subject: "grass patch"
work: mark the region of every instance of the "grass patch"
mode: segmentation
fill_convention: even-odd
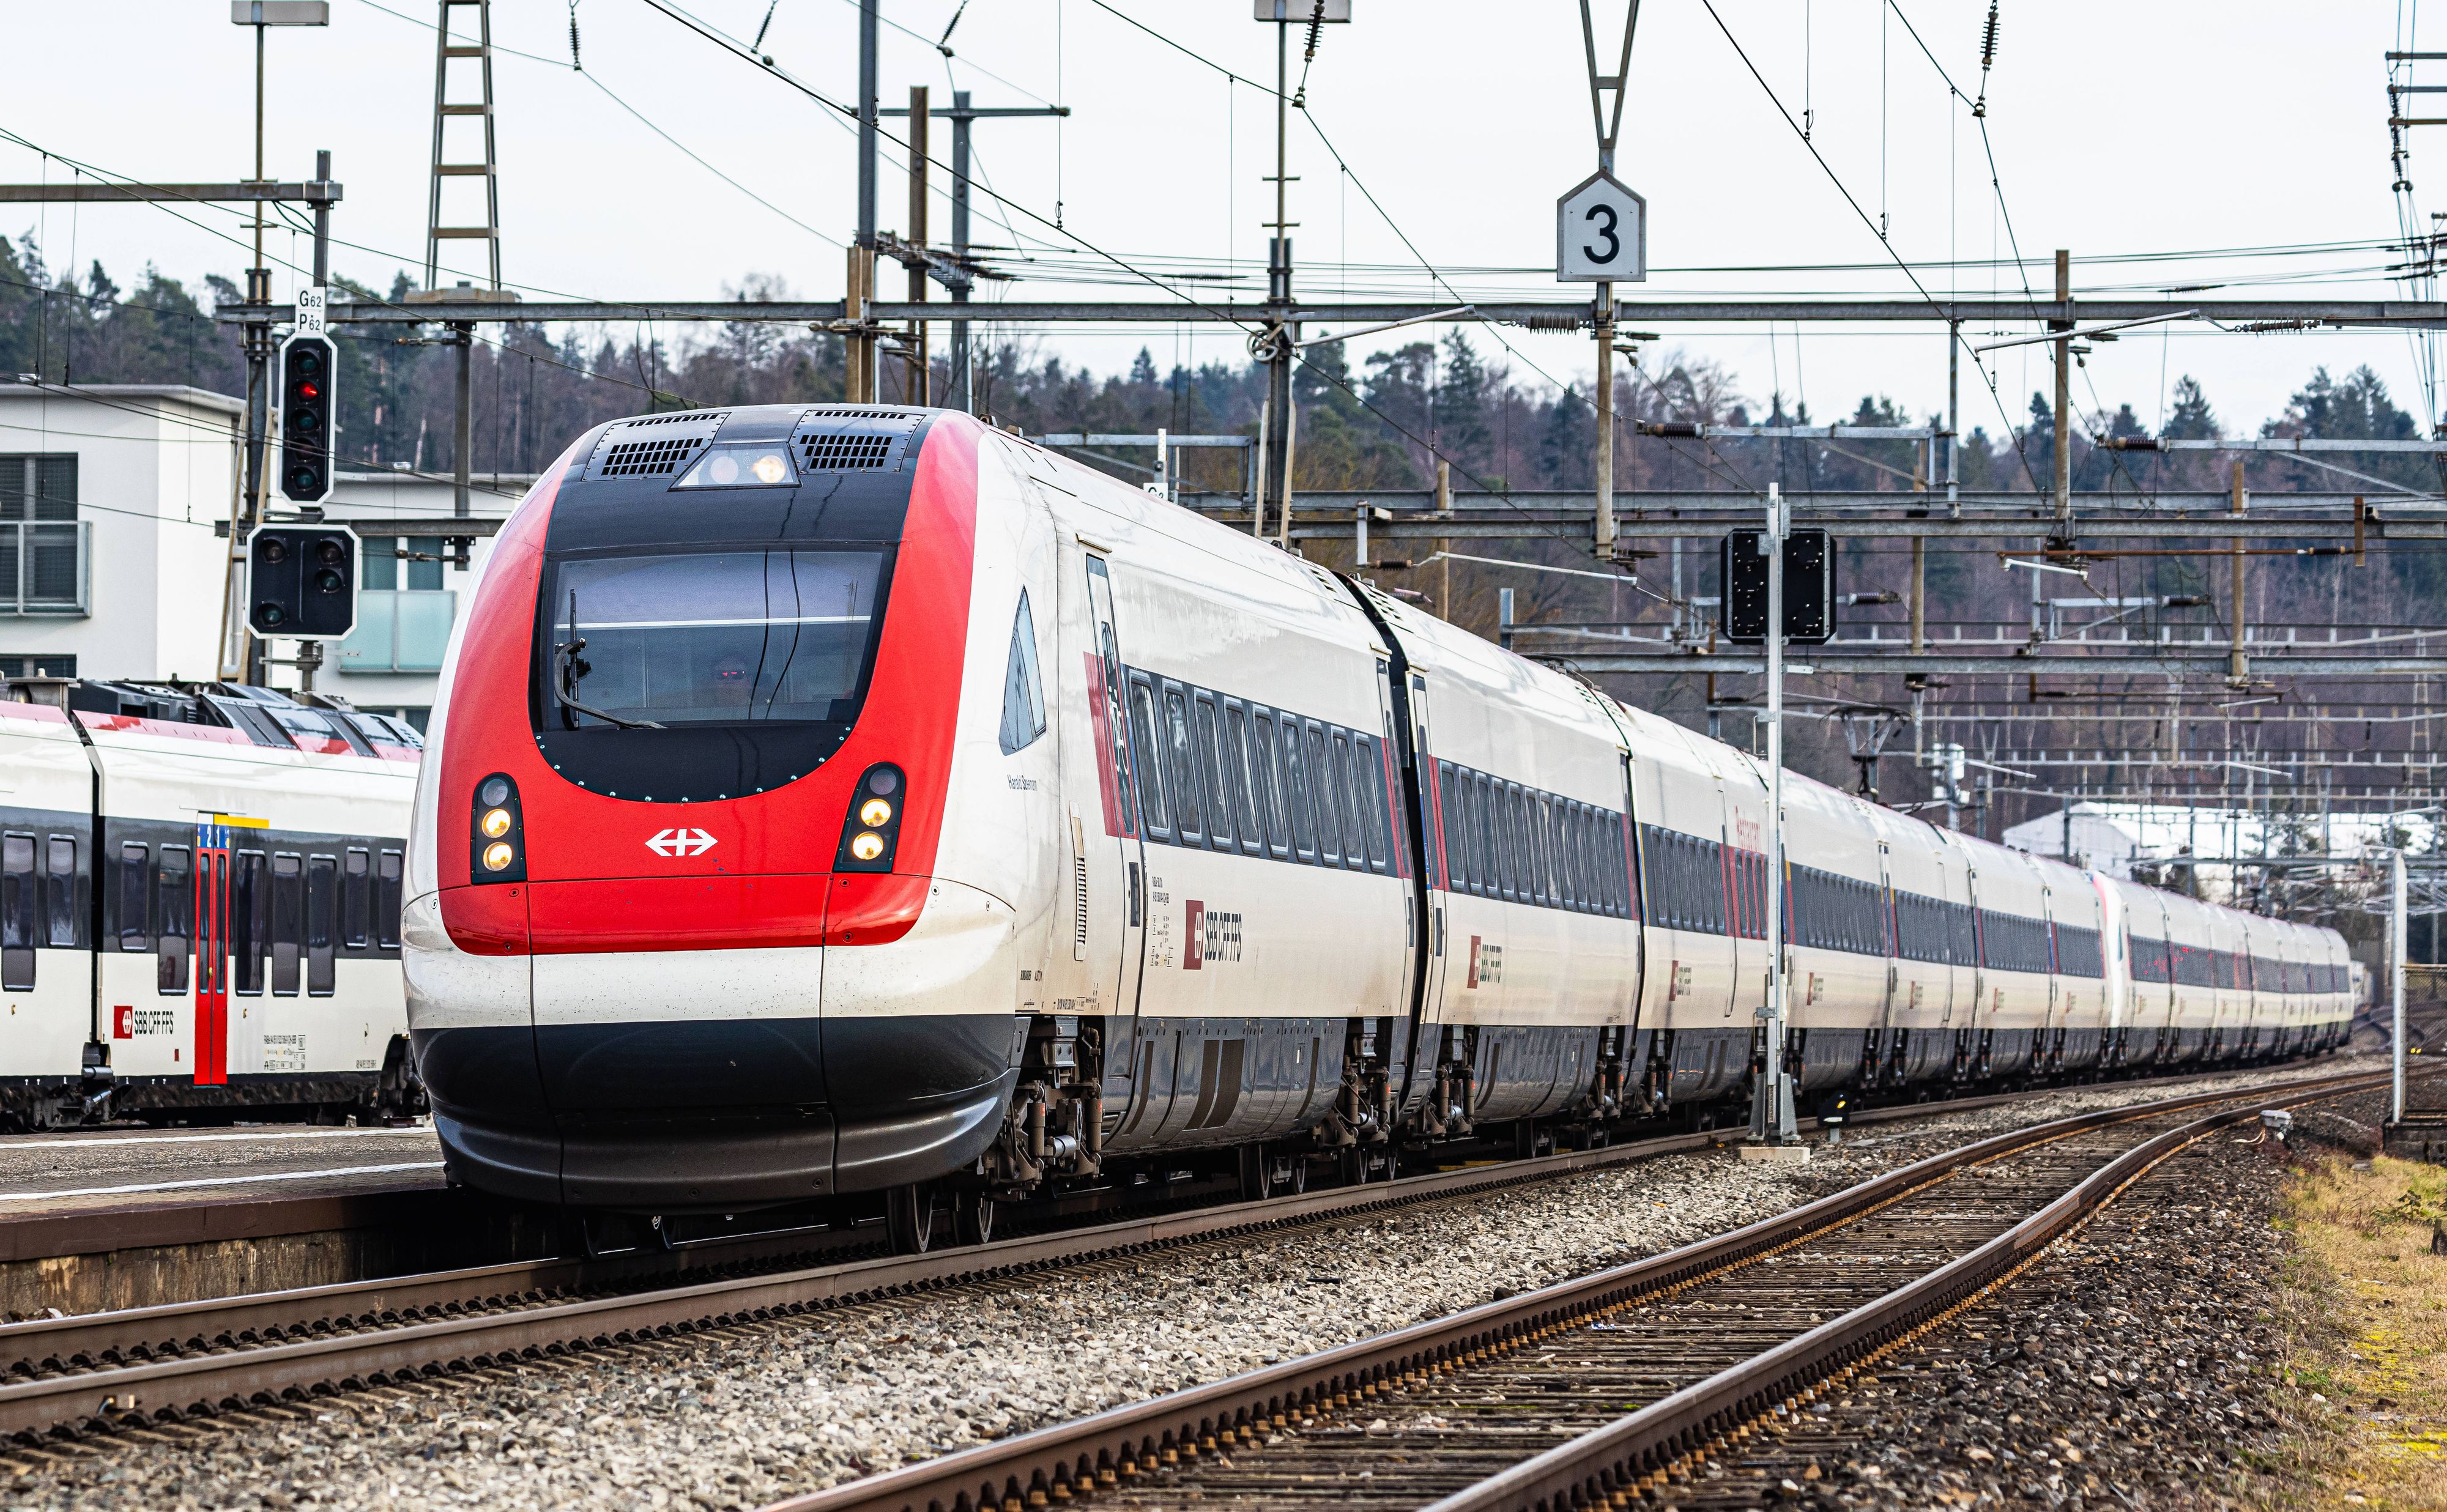
[[[2306,1431],[2305,1452],[2296,1466],[2304,1500],[2312,1505],[2447,1510],[2447,1255],[2432,1254],[2434,1226],[2447,1219],[2447,1168],[2381,1157],[2361,1170],[2338,1161],[2306,1167],[2288,1187],[2278,1220],[2295,1241],[2286,1277],[2293,1351],[2282,1375],[2295,1418]]]

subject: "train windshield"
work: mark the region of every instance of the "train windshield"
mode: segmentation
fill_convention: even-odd
[[[577,557],[554,563],[539,613],[536,726],[549,759],[580,784],[623,797],[665,801],[730,797],[765,790],[813,769],[847,735],[863,696],[889,570],[886,550],[758,548]]]

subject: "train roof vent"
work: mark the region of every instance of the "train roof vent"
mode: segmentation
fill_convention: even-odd
[[[694,410],[650,416],[613,425],[602,436],[585,475],[592,479],[663,477],[676,473],[711,439],[729,411]]]
[[[823,406],[804,411],[792,439],[804,472],[898,471],[904,464],[908,443],[923,416],[920,413],[857,406]]]

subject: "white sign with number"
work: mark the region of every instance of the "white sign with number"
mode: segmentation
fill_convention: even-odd
[[[297,290],[294,298],[294,333],[299,335],[327,335],[328,287],[317,285]]]
[[[1558,200],[1556,277],[1558,281],[1645,281],[1645,200],[1602,169]]]

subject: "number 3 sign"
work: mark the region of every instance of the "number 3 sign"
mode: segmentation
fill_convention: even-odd
[[[1643,281],[1645,277],[1645,200],[1604,171],[1599,171],[1558,201],[1556,277],[1558,281]]]

